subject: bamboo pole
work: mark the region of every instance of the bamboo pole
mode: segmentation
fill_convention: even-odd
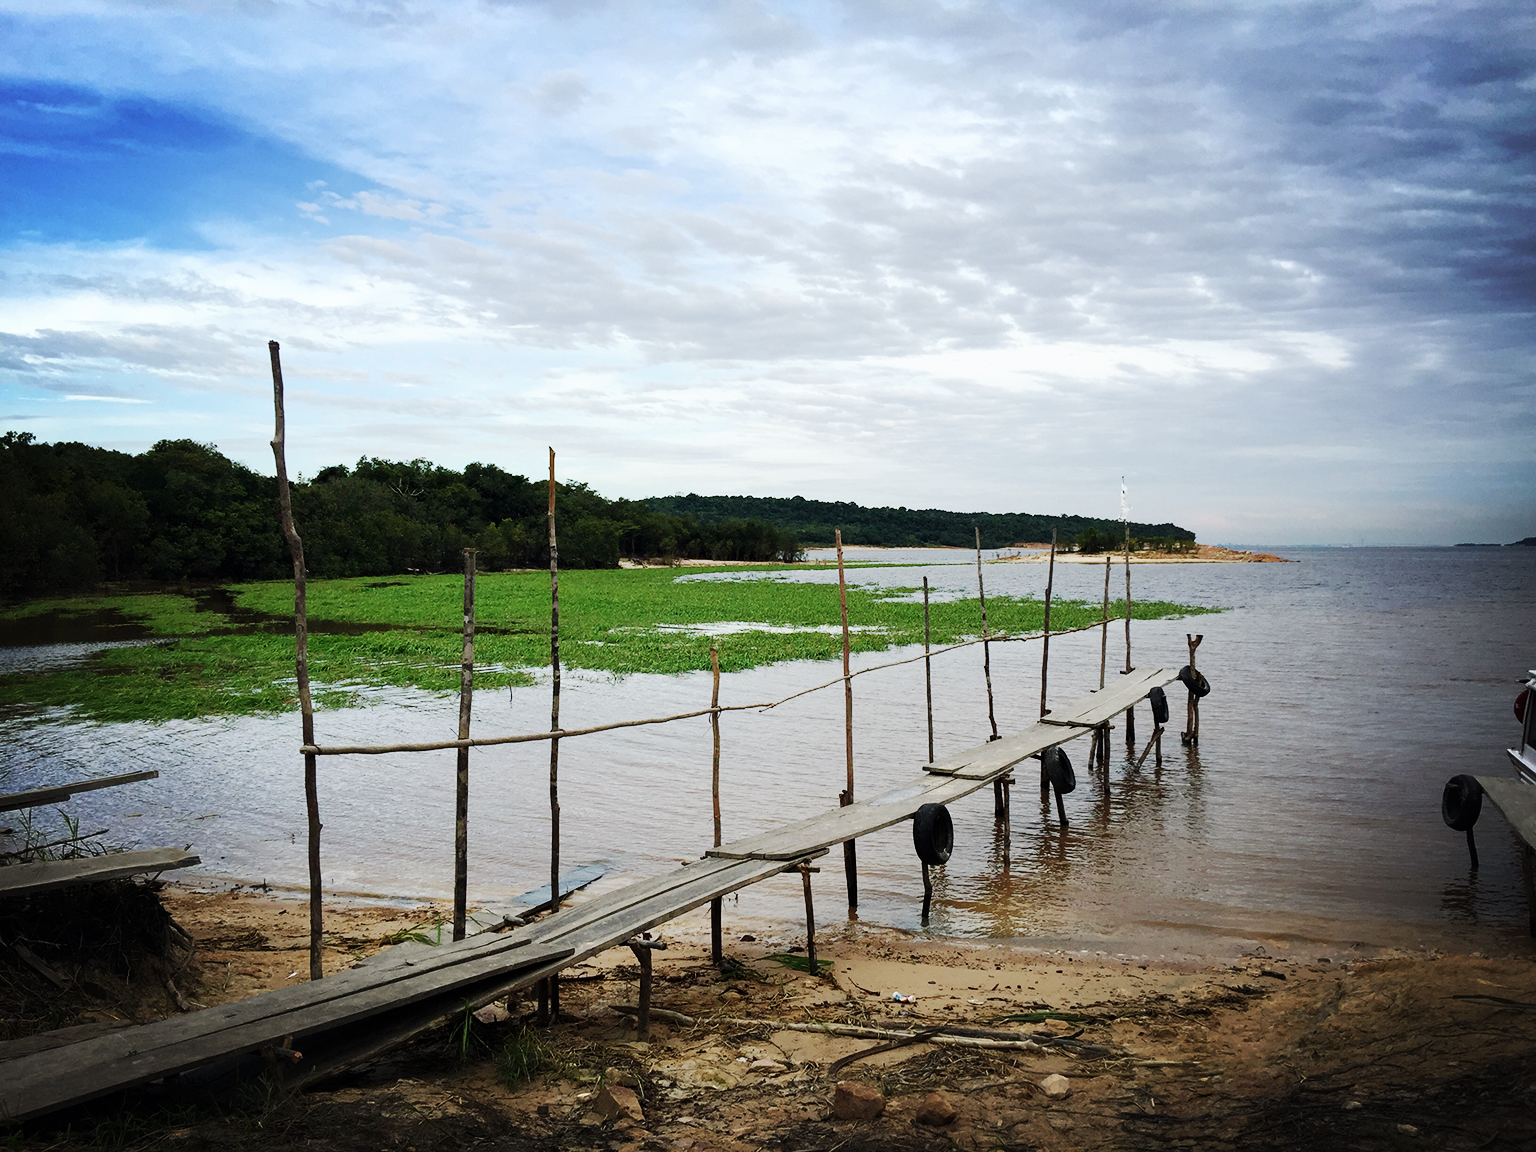
[[[275,460],[281,528],[291,554],[294,574],[295,658],[296,678],[300,704],[303,745],[312,749],[315,743],[313,710],[308,663],[307,594],[307,576],[302,543],[294,522],[285,455],[285,403],[279,344],[269,340],[269,354],[274,387],[275,431],[271,444]],[[317,782],[316,753],[305,751],[304,777],[308,830],[308,857],[310,888],[310,980],[319,980],[324,976],[321,955],[323,936],[323,913],[321,884],[320,837],[323,826],[320,821]]]
[[[1048,715],[1050,711],[1047,706],[1047,693],[1051,606],[1053,589],[1054,561],[1056,551],[1057,531],[1053,528],[1048,570],[1048,578],[1044,604],[1040,712],[1041,717]]]
[[[559,733],[561,674],[559,650],[558,561],[555,509],[556,503],[555,450],[549,447],[548,509],[547,520],[551,590],[551,632],[550,636],[552,679],[551,710],[551,733]],[[549,784],[551,827],[550,851],[551,913],[559,912],[561,904],[559,881],[560,831],[560,811],[558,785],[559,735],[553,735],[550,742]],[[558,972],[547,979],[547,1017],[551,1024],[559,1018]]]
[[[467,845],[469,786],[469,749],[468,745],[457,748],[453,937],[455,941],[464,939],[466,926],[468,854]],[[461,740],[468,740],[470,733],[474,663],[476,550],[467,547],[463,552],[464,568],[461,680],[458,735]]]
[[[982,568],[981,541],[979,527],[975,525],[976,559],[982,628],[982,639],[984,658],[984,674],[986,686],[989,722],[991,733],[989,740],[996,741],[999,737],[995,715],[990,668],[990,639],[988,627]]]
[[[705,708],[666,716],[619,721],[577,729],[542,730],[532,733],[442,741],[385,745],[339,746],[301,745],[298,750],[303,754],[326,755],[377,755],[394,753],[438,751],[462,746],[482,747],[565,739],[596,734],[627,728],[674,722],[710,715],[714,709]],[[840,675],[833,680],[798,691],[778,700],[720,707],[719,712],[771,710],[807,695],[844,684]],[[923,660],[925,656],[919,655],[853,671],[849,679]],[[1038,634],[1023,635],[993,634],[992,642],[1032,642],[1042,639]],[[940,655],[982,643],[979,638],[953,644],[933,651],[932,655]],[[1096,623],[1053,632],[1058,637],[1099,627]]]
[[[847,607],[842,539],[840,529],[835,531],[838,566],[842,638],[842,650],[845,718],[846,789],[839,797],[840,807],[854,803],[854,763],[853,702],[850,661],[851,649]],[[856,841],[851,839],[843,844],[849,915],[850,919],[856,918],[858,902]],[[807,877],[807,900],[809,901],[809,881]]]
[[[924,576],[923,581],[925,638],[924,642],[925,688],[927,712],[928,763],[933,763],[935,757],[931,673],[931,627],[928,577]]]
[[[720,796],[720,773],[721,743],[719,701],[720,679],[720,668],[717,648],[712,645],[709,650],[712,670],[712,691],[710,716],[713,741],[712,780],[713,830],[713,846],[718,848],[722,842],[722,826]],[[711,902],[711,958],[714,966],[719,969],[723,964],[723,899],[718,897]]]

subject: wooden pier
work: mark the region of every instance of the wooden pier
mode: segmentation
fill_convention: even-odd
[[[1019,732],[924,766],[920,776],[872,798],[706,850],[701,859],[570,907],[509,933],[487,932],[435,947],[392,949],[353,970],[228,1004],[6,1060],[0,1050],[0,1115],[22,1120],[199,1067],[247,1061],[290,1088],[303,1087],[381,1054],[428,1029],[557,974],[563,969],[732,892],[801,867],[833,846],[910,819],[926,804],[950,804],[1001,778],[1022,761],[1098,728],[1175,677],[1160,669],[1139,672],[1057,709],[1053,715]]]

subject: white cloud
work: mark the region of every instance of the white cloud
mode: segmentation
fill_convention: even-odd
[[[329,228],[321,237],[216,235],[211,252],[80,245],[12,249],[4,282],[6,391],[90,393],[113,375],[135,380],[163,408],[225,419],[260,468],[264,340],[281,338],[301,407],[317,415],[306,469],[365,453],[494,459],[516,469],[521,446],[561,438],[573,471],[616,493],[757,491],[962,507],[1073,509],[1124,471],[1139,471],[1146,515],[1300,540],[1383,517],[1364,495],[1397,487],[1405,540],[1446,531],[1451,507],[1511,534],[1535,532],[1529,272],[1532,195],[1516,160],[1534,110],[1529,23],[1508,5],[1295,8],[1211,4],[806,6],[495,5],[464,2],[356,10],[307,4],[210,15],[113,4],[19,15],[7,70],[210,106],[358,175],[305,189],[294,219]],[[1221,476],[1215,494],[1184,483],[1189,474]]]

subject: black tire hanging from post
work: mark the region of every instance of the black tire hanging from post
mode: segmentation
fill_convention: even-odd
[[[1076,785],[1075,772],[1065,751],[1059,746],[1053,746],[1043,751],[1042,764],[1047,778],[1058,794],[1064,795],[1075,791]]]
[[[1483,793],[1483,789],[1474,776],[1463,774],[1450,778],[1443,789],[1441,808],[1442,819],[1449,828],[1459,831],[1468,831],[1474,826],[1480,815]]]
[[[1189,693],[1197,698],[1203,698],[1211,692],[1211,686],[1204,674],[1196,670],[1192,670],[1189,665],[1184,665],[1179,672],[1176,677],[1185,686]]]
[[[921,806],[913,817],[913,838],[915,851],[924,865],[935,866],[945,864],[952,854],[953,844],[953,828],[951,816],[943,804],[928,803]]]
[[[1153,687],[1149,693],[1148,698],[1151,708],[1155,726],[1162,726],[1168,723],[1170,714],[1166,693],[1162,687]]]

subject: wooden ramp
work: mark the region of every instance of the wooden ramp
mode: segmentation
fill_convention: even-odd
[[[0,1063],[0,1115],[23,1119],[196,1067],[256,1052],[290,1037],[305,1059],[283,1069],[283,1085],[300,1088],[383,1053],[419,1033],[493,1001],[717,898],[793,869],[839,843],[908,819],[925,803],[948,804],[983,787],[1035,753],[1074,738],[1109,720],[1175,677],[1158,668],[1124,677],[1113,686],[1081,698],[1025,731],[926,766],[922,776],[875,798],[712,849],[701,859],[605,894],[507,934],[484,933],[431,949],[390,949],[350,972]]]
[[[99,882],[147,873],[157,873],[200,864],[200,856],[178,849],[164,848],[133,852],[111,853],[105,855],[7,866],[0,869],[0,898],[41,892],[77,884]]]
[[[557,963],[571,954],[568,948],[535,945],[530,939],[497,937],[490,946],[476,949],[445,948],[385,969],[359,969],[263,994],[0,1063],[0,1114],[12,1119],[23,1119],[238,1055],[254,1053],[292,1037],[291,1046],[305,1052],[305,1064],[333,1071],[345,1066],[356,1044],[341,1043],[342,1060],[328,1058],[337,1046],[328,1034],[350,1030],[381,1014],[417,1007],[413,1019],[453,1014],[461,998],[480,999],[487,985],[504,987],[510,972]]]

